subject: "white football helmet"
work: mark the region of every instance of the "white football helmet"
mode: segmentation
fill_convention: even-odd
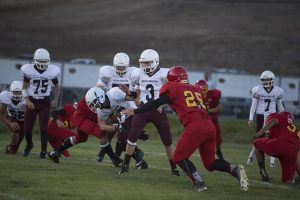
[[[125,53],[117,53],[114,57],[113,61],[113,65],[115,68],[116,73],[120,76],[123,76],[128,70],[129,65],[130,61],[129,56]]]
[[[139,63],[140,61],[140,67],[143,68],[144,72],[146,73],[150,73],[152,72],[158,67],[159,63],[159,56],[157,52],[155,50],[151,49],[145,49],[140,56]]]
[[[91,87],[87,92],[85,96],[85,100],[87,104],[91,110],[92,112],[96,113],[98,107],[99,108],[101,109],[103,106],[104,101],[105,103],[105,94],[104,90],[98,87]]]
[[[23,83],[20,81],[13,81],[10,86],[10,91],[12,95],[11,99],[17,101],[21,101],[23,98],[22,91],[22,87]]]
[[[274,85],[275,77],[274,73],[268,70],[266,71],[265,71],[261,74],[260,79],[261,83],[264,88],[270,88]]]
[[[45,70],[47,69],[48,65],[50,62],[50,57],[49,53],[46,49],[40,48],[36,50],[34,54],[34,62],[38,69],[41,70]]]

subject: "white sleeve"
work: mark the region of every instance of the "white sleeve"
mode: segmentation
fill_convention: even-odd
[[[258,102],[258,99],[256,98],[252,98],[252,102],[249,115],[249,120],[251,120],[252,121],[254,117],[254,113],[255,113]]]
[[[282,101],[282,99],[278,99],[277,102],[277,107],[279,112],[280,112],[284,111],[284,107]]]

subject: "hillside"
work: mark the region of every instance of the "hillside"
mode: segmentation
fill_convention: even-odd
[[[209,70],[226,67],[240,69],[252,73],[258,73],[267,68],[271,69],[278,75],[300,76],[300,2],[293,0],[180,0],[115,0],[111,1],[107,0],[71,0],[67,1],[55,0],[0,0],[0,56],[14,57],[21,54],[33,52],[36,48],[43,47],[49,49],[53,59],[68,60],[74,57],[94,57],[98,63],[111,63],[114,54],[120,51],[126,52],[130,55],[133,65],[138,65],[137,60],[142,50],[148,48],[154,48],[159,52],[161,59],[161,66],[168,66],[181,64],[191,69]]]

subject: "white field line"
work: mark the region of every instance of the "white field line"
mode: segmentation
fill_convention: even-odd
[[[2,192],[0,190],[0,197],[3,197],[8,198],[12,200],[25,200],[25,199],[16,195]]]

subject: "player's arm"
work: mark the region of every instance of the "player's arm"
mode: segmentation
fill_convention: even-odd
[[[272,127],[277,125],[279,124],[279,120],[275,118],[274,118],[270,120],[261,128],[262,129],[257,132],[255,137],[258,137],[262,135],[268,130]]]
[[[284,107],[283,104],[282,99],[278,99],[277,102],[278,113],[279,112],[280,112],[284,111]]]
[[[171,102],[171,100],[169,96],[165,94],[162,94],[160,97],[152,101],[148,102],[147,103],[140,106],[139,108],[135,109],[127,109],[123,111],[123,113],[130,116],[135,114],[144,113],[152,110],[156,110],[158,107]]]
[[[20,130],[20,127],[18,123],[16,122],[11,122],[8,117],[7,108],[4,104],[0,104],[0,121],[1,121],[6,125],[13,131],[17,131]]]
[[[222,108],[221,104],[218,104],[217,106],[213,108],[209,108],[208,111],[210,113],[219,113],[222,109]]]
[[[34,104],[30,101],[28,92],[28,88],[30,83],[30,79],[24,76],[23,80],[22,93],[24,98],[26,102],[26,106],[30,109],[33,109],[31,110],[35,109],[35,108]]]
[[[255,113],[258,102],[258,99],[253,97],[252,100],[251,108],[250,109],[249,118],[248,125],[251,126],[252,126],[253,122],[254,114]]]
[[[57,105],[58,100],[60,92],[60,86],[59,82],[57,78],[56,78],[52,80],[52,82],[54,85],[55,93],[53,101],[52,99],[51,105],[52,107],[56,107]]]

